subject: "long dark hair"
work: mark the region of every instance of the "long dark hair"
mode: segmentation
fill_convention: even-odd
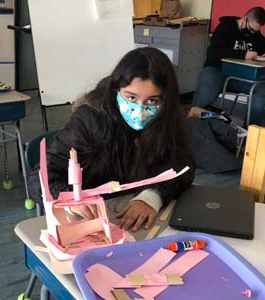
[[[185,163],[185,157],[190,157],[183,128],[183,117],[181,113],[179,98],[178,85],[175,71],[171,62],[165,54],[156,48],[145,47],[132,50],[123,57],[109,76],[100,81],[96,88],[85,95],[82,99],[77,102],[77,106],[83,104],[87,104],[103,114],[105,120],[108,124],[110,134],[106,136],[105,145],[109,145],[110,160],[115,161],[115,168],[119,167],[121,178],[127,178],[124,173],[128,172],[133,173],[134,179],[139,179],[155,175],[159,172],[171,167],[173,159]],[[128,126],[123,119],[118,109],[116,96],[120,88],[128,86],[134,78],[140,78],[144,80],[150,79],[154,84],[162,90],[162,104],[158,114],[146,126],[142,131],[135,131]],[[116,165],[119,160],[120,167]]]

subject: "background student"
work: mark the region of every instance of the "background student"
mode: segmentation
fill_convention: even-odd
[[[242,17],[221,17],[220,22],[212,36],[210,45],[208,49],[205,67],[200,75],[198,85],[194,96],[192,105],[199,107],[206,107],[212,104],[218,97],[222,90],[225,78],[221,73],[222,58],[253,59],[260,55],[265,55],[265,39],[260,30],[265,23],[265,10],[261,7],[253,7]],[[264,112],[265,100],[265,85],[258,85],[254,91],[250,121],[250,124],[256,124],[260,125],[261,121],[261,116]],[[252,84],[233,80],[229,80],[228,90],[232,92],[243,93],[249,94]]]

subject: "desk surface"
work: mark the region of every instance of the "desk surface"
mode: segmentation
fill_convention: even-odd
[[[21,93],[14,90],[11,90],[11,91],[0,93],[0,104],[12,103],[17,102],[26,101],[30,99],[31,98],[27,95]]]
[[[258,68],[265,68],[265,62],[251,60],[235,59],[222,59],[223,62],[227,62],[231,63],[238,64],[242,65],[247,66]]]
[[[21,222],[15,227],[15,231],[18,236],[28,248],[34,252],[35,254],[43,263],[77,300],[82,300],[84,299],[78,287],[73,275],[60,275],[55,273],[50,263],[48,254],[40,251],[34,251],[34,246],[43,246],[39,240],[40,233],[41,229],[46,229],[46,222],[45,217],[39,217],[26,220]],[[265,205],[260,203],[255,203],[255,237],[252,241],[231,238],[219,237],[236,250],[265,276],[265,262],[264,258],[265,248]],[[168,227],[159,236],[164,236],[183,233]]]

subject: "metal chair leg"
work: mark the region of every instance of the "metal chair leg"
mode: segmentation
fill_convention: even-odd
[[[12,125],[16,132],[17,137],[19,146],[20,155],[22,167],[22,171],[25,185],[26,195],[27,199],[29,199],[29,194],[28,190],[27,177],[25,161],[24,152],[21,137],[19,128],[14,124]]]
[[[30,298],[31,295],[37,278],[37,276],[32,272],[28,285],[26,291],[24,295],[24,298]]]
[[[42,285],[40,295],[40,300],[50,300],[50,294],[49,290],[44,286],[46,285]]]
[[[249,93],[249,97],[247,107],[247,112],[246,125],[245,123],[246,127],[247,129],[250,124],[251,108],[252,103],[252,99],[254,91],[258,84],[259,83],[254,83],[251,88]]]
[[[38,203],[36,203],[36,209],[37,217],[44,215],[43,214],[43,210],[40,204]]]
[[[3,182],[3,186],[4,190],[9,191],[14,187],[13,183],[10,179],[9,175],[8,160],[8,156],[6,148],[6,144],[5,142],[6,138],[5,133],[4,126],[1,126],[2,130],[3,149],[4,159],[4,172],[5,178]]]
[[[12,125],[16,132],[16,135],[18,142],[20,154],[20,156],[22,167],[22,171],[24,180],[26,195],[25,205],[26,209],[32,209],[36,206],[35,205],[34,201],[30,199],[28,189],[27,176],[25,160],[24,151],[22,143],[22,141],[19,128],[14,124],[12,124]]]
[[[229,115],[231,115],[234,109],[236,104],[239,97],[239,95],[236,95],[236,96],[229,111]]]

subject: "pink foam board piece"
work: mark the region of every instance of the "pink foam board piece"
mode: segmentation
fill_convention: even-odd
[[[106,266],[99,264],[95,264],[90,267],[85,275],[85,277],[88,282],[93,290],[101,297],[106,300],[115,300],[114,296],[112,295],[111,291],[116,284],[117,282],[121,281],[122,277],[114,271],[109,268]]]
[[[179,275],[180,276],[182,276],[191,269],[199,263],[206,257],[210,254],[202,250],[195,250],[193,251],[189,251],[182,256],[174,262],[161,271],[162,274],[171,273],[175,273]],[[137,288],[137,289],[133,291],[144,298],[154,298],[168,287],[145,287]]]

